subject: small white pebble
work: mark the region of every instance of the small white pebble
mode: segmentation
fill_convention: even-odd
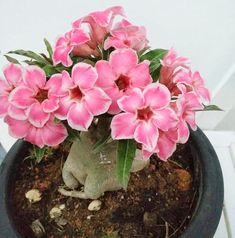
[[[64,210],[65,208],[65,204],[61,204],[59,207],[60,210]]]
[[[87,218],[87,220],[91,220],[92,217],[94,217],[94,215],[88,215]]]
[[[52,219],[54,219],[59,217],[63,214],[62,213],[61,209],[57,207],[53,207],[50,211],[49,214]]]
[[[148,201],[151,202],[151,198],[148,198]]]
[[[122,201],[124,198],[123,194],[121,197]]]
[[[158,193],[156,193],[156,196],[158,196]]]
[[[146,176],[149,178],[151,178],[151,175]]]
[[[41,194],[39,190],[37,189],[33,189],[29,190],[26,194],[25,192],[25,196],[29,201],[30,203],[34,203],[40,201],[41,199]]]
[[[96,211],[100,210],[102,202],[99,200],[94,200],[89,204],[88,209],[90,211]]]

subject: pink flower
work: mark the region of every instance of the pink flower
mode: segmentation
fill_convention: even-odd
[[[50,94],[50,90],[47,86],[46,77],[44,71],[38,67],[34,66],[28,66],[25,70],[23,80],[24,83],[14,89],[10,95],[9,99],[12,105],[17,109],[24,110],[26,118],[22,118],[22,115],[17,113],[17,111],[14,112],[14,118],[19,120],[23,120],[27,118],[32,125],[36,127],[43,127],[49,119],[51,113],[55,111],[58,107],[58,102],[57,98]]]
[[[58,38],[57,43],[56,41],[55,49],[53,55],[53,61],[55,65],[61,63],[65,66],[67,66],[68,67],[72,65],[72,61],[69,54],[77,47],[78,47],[89,41],[90,39],[89,35],[82,29],[73,29],[65,34],[64,36]]]
[[[111,123],[111,134],[113,139],[129,139],[134,138],[137,142],[142,144],[146,150],[150,152],[154,150],[157,144],[159,137],[159,129],[164,131],[168,131],[172,127],[176,126],[177,122],[177,118],[173,110],[169,107],[170,101],[170,93],[168,89],[163,85],[158,83],[154,83],[149,85],[142,91],[137,88],[133,89],[127,96],[123,96],[122,98],[118,100],[118,104],[121,110],[125,112],[114,116]]]
[[[183,67],[183,69],[187,69],[188,67],[188,59],[184,57],[178,56],[174,49],[173,48],[169,50],[169,51],[165,56],[161,62],[162,66],[161,69],[159,82],[167,86],[173,96],[174,95],[180,93],[179,89],[176,86],[175,82],[173,82],[174,77]]]
[[[192,72],[191,70],[187,71],[184,71],[182,70],[175,76],[173,80],[175,84],[180,85],[178,84],[182,84],[186,86],[185,88],[188,92],[190,91],[194,91],[199,97],[200,98],[204,99],[209,102],[210,100],[210,95],[209,91],[205,86],[204,80],[202,78],[198,71],[197,71],[193,73]]]
[[[3,117],[7,115],[8,114],[15,114],[12,112],[17,111],[18,111],[18,114],[21,114],[21,117],[25,117],[24,112],[21,110],[16,109],[13,105],[10,104],[9,100],[9,96],[14,89],[16,87],[22,83],[22,69],[19,65],[13,64],[12,63],[8,65],[7,66],[3,71],[4,75],[6,80],[1,80],[0,78],[0,117]]]
[[[109,61],[100,60],[96,63],[96,67],[98,74],[98,79],[96,84],[104,90],[109,96],[112,100],[112,103],[108,111],[110,114],[115,114],[121,111],[116,101],[123,96],[128,94],[133,88],[145,88],[148,84],[152,82],[152,79],[149,72],[149,61],[144,61],[138,65],[138,57],[135,51],[131,49],[124,49],[122,50],[117,50],[113,51],[110,55]]]
[[[71,127],[80,131],[87,131],[93,119],[93,117],[107,112],[107,111],[111,103],[111,99],[107,96],[103,90],[95,86],[97,78],[97,73],[95,69],[91,65],[84,63],[78,63],[73,67],[72,72],[72,78],[65,70],[61,74],[53,75],[49,83],[49,86],[52,90],[52,94],[59,99],[59,108],[55,113],[56,117],[63,120],[67,119],[68,123]]]
[[[116,7],[111,7],[103,11],[99,11],[93,12],[86,16],[82,18],[77,20],[73,23],[73,27],[76,28],[80,28],[82,23],[88,23],[90,27],[91,31],[90,35],[92,40],[98,44],[102,43],[103,40],[105,36],[110,30],[115,16],[118,15],[124,16],[124,10],[123,8],[119,6],[114,6]]]
[[[186,143],[189,137],[189,129],[187,124],[189,124],[192,129],[195,130],[197,128],[195,120],[195,111],[203,109],[203,106],[200,101],[199,98],[195,92],[187,92],[182,94],[181,94],[178,99],[174,102],[172,103],[172,107],[176,112],[179,119],[179,122],[177,126],[178,130],[178,142],[181,143]]]
[[[17,120],[12,118],[8,116],[6,116],[4,120],[8,125],[9,127],[9,133],[12,137],[17,138],[22,138],[27,141],[40,147],[41,148],[46,145],[51,146],[56,146],[60,144],[60,143],[64,141],[68,134],[66,129],[63,125],[62,123],[56,123],[53,121],[53,117],[49,117],[51,118],[42,126],[44,127],[37,127],[32,124],[27,120]]]
[[[144,49],[147,48],[148,41],[146,38],[146,31],[144,27],[142,26],[137,26],[133,25],[129,22],[127,20],[123,20],[118,24],[117,24],[115,28],[111,32],[111,36],[107,38],[104,44],[104,49],[106,50],[111,47],[113,47],[117,49],[130,48],[135,49],[133,50],[139,51]]]

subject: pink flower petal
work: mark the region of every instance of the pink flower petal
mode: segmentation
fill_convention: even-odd
[[[189,130],[187,124],[185,121],[181,120],[178,125],[177,128],[178,126],[178,139],[179,137],[178,143],[182,143],[182,144],[186,143],[189,137],[189,133],[190,135]]]
[[[114,87],[105,89],[105,91],[110,98],[111,98],[112,102],[108,110],[108,113],[112,114],[116,114],[120,112],[121,111],[117,103],[118,99],[123,95],[123,92],[120,92],[118,88],[116,87],[118,86],[114,86]]]
[[[30,127],[30,123],[26,122],[28,121],[21,120],[17,120],[12,118],[8,116],[6,116],[4,120],[7,123],[9,127],[9,133],[12,137],[17,138],[24,138],[27,134],[29,131]]]
[[[129,76],[133,87],[143,88],[152,82],[152,79],[149,72],[149,61],[145,61],[137,65],[132,69],[130,71],[128,74],[128,76]]]
[[[134,134],[137,124],[135,117],[135,115],[130,113],[122,113],[113,117],[111,124],[111,135],[113,139],[129,139],[134,138]]]
[[[151,108],[156,109],[160,109],[166,107],[170,102],[170,98],[171,96],[169,91],[166,86],[163,85],[159,83],[152,83],[144,89],[143,93],[144,95],[146,105],[149,105]]]
[[[70,42],[71,45],[74,46],[85,43],[90,40],[90,36],[82,29],[76,28],[77,29],[73,29],[72,32]]]
[[[184,119],[191,127],[194,131],[198,128],[197,127],[195,120],[195,111],[188,111],[184,113]]]
[[[116,79],[116,77],[113,71],[113,70],[110,65],[109,62],[102,60],[101,60],[97,62],[95,66],[98,74],[98,78],[96,83],[99,87],[104,88],[111,87]]]
[[[85,102],[88,109],[92,115],[96,116],[104,113],[108,111],[109,107],[111,104],[111,100],[103,90],[99,88],[95,87],[94,88],[87,91],[86,90],[85,97]]]
[[[8,110],[8,115],[14,119],[19,120],[26,120],[27,118],[26,114],[24,109],[20,109],[10,104],[9,103]]]
[[[10,63],[12,64],[7,65],[3,71],[5,77],[7,81],[10,85],[17,86],[22,82],[22,69],[19,65],[15,64],[14,64]]]
[[[41,128],[38,128],[31,126],[29,129],[28,133],[24,139],[29,142],[36,145],[41,148],[44,147],[44,143],[42,137]]]
[[[134,88],[130,93],[130,94],[124,96],[119,99],[118,102],[119,108],[123,111],[133,113],[135,113],[138,108],[140,108],[144,107],[144,100],[142,92],[139,88]]]
[[[0,94],[0,117],[3,117],[7,115],[8,107],[9,103],[8,102],[8,97],[6,96],[1,96]]]
[[[26,113],[28,117],[28,119],[31,124],[36,127],[43,127],[48,120],[49,120],[50,116],[51,115],[43,111],[42,105],[40,103],[36,102],[37,103],[34,103],[28,108]]]
[[[56,47],[53,53],[53,61],[56,66],[57,64],[61,63],[65,66],[67,67],[71,66],[73,62],[72,61],[69,55],[73,49],[73,47],[71,46],[62,46],[64,45]]]
[[[71,106],[68,112],[67,117],[68,124],[69,124],[71,128],[81,131],[87,131],[92,122],[93,118],[93,117],[86,108],[84,103],[76,103]]]
[[[38,91],[38,88],[43,89],[46,83],[46,76],[43,70],[40,68],[36,66],[28,66],[25,70],[24,74],[24,78],[23,79],[25,83],[26,83],[28,87],[32,89],[36,92]]]
[[[187,110],[191,110],[196,111],[194,110],[199,110],[203,109],[203,107],[202,103],[201,103],[199,98],[196,94],[195,92],[188,92],[190,93],[185,93],[185,94],[181,96],[184,97],[185,103],[185,108],[186,106]]]
[[[166,108],[156,111],[154,117],[153,115],[154,124],[160,129],[164,131],[166,131],[171,128],[176,126],[178,121],[177,117],[175,113],[172,109],[168,108]]]
[[[9,100],[13,105],[19,108],[24,109],[28,107],[37,101],[34,97],[35,96],[35,92],[31,89],[29,87],[23,86],[19,86],[12,91],[10,95]]]
[[[12,90],[12,86],[10,86],[4,79],[3,81],[0,77],[0,95],[2,96],[6,95],[4,96],[8,96],[9,92]]]
[[[138,57],[135,51],[131,49],[124,49],[120,50],[116,50],[111,53],[109,61],[111,66],[118,77],[121,75],[127,75],[129,71],[137,65],[138,61]]]
[[[140,121],[135,131],[134,136],[135,140],[140,143],[144,145],[148,151],[153,151],[156,146],[159,134],[157,127],[152,122],[150,119],[147,123],[147,121]]]
[[[158,142],[157,144],[158,150],[157,154],[158,156],[161,160],[165,161],[173,154],[176,149],[176,142],[172,141],[168,136],[167,133],[160,132]]]
[[[69,96],[65,96],[67,97],[60,98],[59,105],[58,103],[59,107],[54,113],[54,115],[61,120],[63,120],[67,119],[67,114],[72,104],[73,104],[75,103],[71,101]]]
[[[44,112],[49,113],[56,111],[59,107],[59,98],[55,97],[56,96],[53,96],[49,97],[50,98],[44,100],[41,104],[42,108]]]
[[[74,83],[78,85],[81,89],[88,89],[93,87],[97,79],[97,73],[95,69],[89,64],[83,63],[79,63],[75,65],[72,70],[72,79]]]
[[[48,122],[40,131],[42,139],[45,145],[52,146],[56,146],[63,142],[66,138],[68,135],[68,133],[65,127],[62,123],[60,123]]]

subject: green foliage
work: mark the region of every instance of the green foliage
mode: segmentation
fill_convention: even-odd
[[[33,145],[33,147],[30,151],[30,155],[25,158],[26,159],[30,159],[34,161],[35,163],[39,163],[43,160],[42,159],[48,156],[52,155],[53,151],[53,149],[51,147],[45,146],[42,148],[40,148],[35,145]]]
[[[44,42],[46,46],[47,51],[49,55],[49,58],[52,59],[52,56],[53,52],[52,47],[48,40],[45,38],[44,37]]]
[[[22,56],[24,56],[31,59],[32,60],[34,60],[38,62],[39,63],[46,65],[49,63],[45,58],[38,54],[32,51],[28,51],[22,50],[21,49],[19,50],[11,51],[6,54],[14,54]]]
[[[160,72],[161,67],[161,63],[160,60],[166,55],[168,51],[164,49],[155,49],[150,51],[140,56],[140,60],[141,62],[145,60],[149,60],[150,62],[150,73],[152,77],[154,82],[158,80]]]
[[[215,105],[202,105],[205,107],[201,110],[198,111],[224,111],[222,109]]]
[[[19,61],[12,57],[7,55],[4,55],[9,62],[15,64],[20,64]]]
[[[135,156],[136,148],[136,142],[133,140],[120,140],[118,141],[117,156],[117,174],[118,180],[125,190],[127,187],[130,175],[130,172],[133,160]]]

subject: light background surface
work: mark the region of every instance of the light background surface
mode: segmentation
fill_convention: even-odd
[[[114,5],[122,5],[125,9],[128,19],[135,24],[140,25],[144,25],[147,29],[150,45],[154,48],[169,48],[173,46],[180,54],[190,58],[193,68],[199,70],[206,81],[207,85],[214,95],[226,79],[225,75],[235,65],[235,0],[149,0],[141,1],[127,0],[123,1],[105,0],[89,0],[84,1],[78,0],[43,0],[39,1],[33,0],[0,0],[0,68],[2,68],[7,62],[3,56],[6,52],[16,49],[28,49],[41,52],[44,50],[43,39],[45,36],[52,44],[58,36],[70,29],[71,22],[92,11],[101,10]],[[0,119],[0,140],[5,148],[8,149],[14,141],[7,134],[7,127]],[[199,124],[206,129],[210,126],[211,122],[206,121],[206,117],[202,117]],[[233,129],[231,120],[226,121],[222,129]],[[219,102],[225,100],[235,101],[235,93],[229,98],[219,99]],[[233,118],[235,114],[235,109],[229,117]],[[228,107],[232,109],[235,103],[234,102]]]

